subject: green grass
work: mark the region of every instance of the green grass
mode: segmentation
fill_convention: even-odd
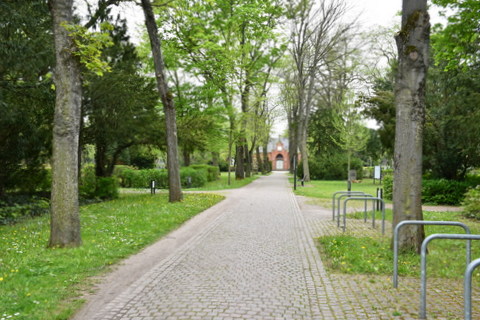
[[[233,189],[242,187],[248,184],[257,179],[260,175],[255,175],[251,177],[240,180],[235,180],[235,172],[231,172],[231,183],[232,184],[228,185],[228,172],[222,172],[220,177],[217,181],[207,182],[205,186],[200,188],[185,189],[186,191],[190,190],[195,191],[209,191],[216,190]]]
[[[328,268],[335,272],[347,273],[393,275],[393,256],[390,237],[375,238],[361,237],[355,237],[351,235],[321,237],[318,240],[319,249]],[[465,270],[465,241],[457,240],[449,240],[437,239],[428,244],[429,252],[427,259],[428,273],[431,277],[449,278],[462,278]],[[473,234],[480,234],[480,223],[463,218],[459,212],[424,212],[424,219],[438,221],[442,220],[451,221],[459,221],[468,224]],[[399,255],[399,275],[404,276],[411,276],[420,277],[420,256],[412,253],[404,253]],[[426,236],[436,233],[464,233],[463,228],[444,226],[425,226]],[[480,241],[472,241],[472,260],[480,257]],[[386,219],[391,221],[391,212]],[[358,218],[364,216],[356,214]]]
[[[334,192],[341,191],[347,191],[347,181],[310,181],[305,184],[305,187],[301,187],[300,184],[297,184],[297,189],[295,192],[296,194],[304,196],[331,200]],[[352,183],[352,191],[360,191],[376,196],[376,192],[377,188],[382,187],[379,183],[373,184],[373,179],[366,179],[359,183]],[[293,179],[290,179],[292,184],[293,184]]]
[[[0,226],[0,319],[48,320],[53,319],[68,319],[81,304],[80,294],[92,286],[91,277],[108,271],[111,265],[141,249],[177,227],[193,216],[220,201],[223,197],[211,194],[186,194],[183,201],[179,203],[168,203],[167,194],[153,195],[124,195],[118,200],[89,205],[81,208],[82,233],[83,246],[73,249],[46,249],[49,235],[49,217],[45,216],[29,220],[10,226]]]

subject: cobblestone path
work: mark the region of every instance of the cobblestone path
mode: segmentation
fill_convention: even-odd
[[[327,274],[315,246],[314,237],[338,232],[331,220],[331,211],[304,208],[300,209],[294,196],[289,189],[286,174],[276,173],[267,177],[263,177],[246,187],[232,193],[221,206],[226,210],[173,254],[163,260],[110,303],[97,313],[95,319],[113,320],[194,319],[362,319],[415,319],[418,311],[418,279],[401,279],[402,286],[399,290],[392,289],[389,277],[373,277]],[[461,296],[451,294],[450,308],[442,303],[442,292],[435,292],[428,307],[439,319],[456,319],[456,315],[461,315],[463,303]],[[378,231],[370,228],[361,222],[348,221],[349,232],[360,232],[378,236]]]

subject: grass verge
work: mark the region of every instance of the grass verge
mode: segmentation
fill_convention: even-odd
[[[91,285],[90,277],[107,272],[111,265],[152,243],[196,214],[221,201],[223,197],[212,194],[186,194],[183,201],[178,203],[168,203],[168,194],[152,195],[124,195],[117,200],[89,205],[81,208],[82,234],[83,246],[72,249],[46,249],[49,235],[49,217],[45,216],[29,220],[15,225],[0,226],[0,308],[0,319],[50,320],[68,319],[81,304],[80,294]]]
[[[320,237],[317,242],[322,258],[331,272],[386,275],[393,275],[393,256],[390,237],[380,237],[376,238],[360,237],[349,235]],[[444,278],[462,278],[465,270],[465,241],[457,240],[447,240],[439,239],[431,242],[428,247],[429,251],[427,259],[427,272],[429,276]],[[480,223],[466,219],[457,212],[424,212],[424,219],[436,221],[459,221],[467,224],[471,229],[472,234],[480,234]],[[412,253],[401,253],[399,257],[399,275],[420,277],[420,256]],[[436,233],[464,233],[463,228],[447,226],[425,226],[426,236]],[[480,241],[472,241],[472,260],[480,256]],[[350,216],[356,218],[363,218],[363,214],[358,213]],[[391,220],[391,210],[387,211],[387,220]]]
[[[188,192],[189,190],[196,191],[209,191],[216,190],[233,189],[240,188],[250,183],[260,177],[260,175],[254,175],[250,177],[240,180],[235,180],[235,172],[231,172],[231,185],[228,184],[228,172],[222,172],[220,178],[215,181],[207,182],[204,187],[198,188],[186,189]]]

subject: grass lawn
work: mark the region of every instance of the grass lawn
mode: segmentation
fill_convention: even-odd
[[[107,272],[111,265],[152,243],[196,214],[221,201],[223,197],[212,194],[185,194],[182,203],[168,203],[168,195],[130,194],[113,201],[88,205],[81,208],[82,235],[83,246],[73,249],[46,249],[49,235],[49,217],[45,216],[24,221],[15,225],[0,226],[0,319],[48,320],[53,319],[67,319],[83,303],[79,298],[82,292],[89,289],[92,284],[90,277]]]
[[[210,191],[214,190],[233,189],[242,187],[250,183],[262,175],[255,175],[251,177],[240,180],[235,180],[235,172],[231,172],[231,183],[232,184],[228,185],[228,172],[222,172],[220,178],[215,181],[207,182],[205,186],[200,188],[184,189],[187,191],[191,190],[194,191]]]
[[[392,232],[387,232],[387,236],[374,238],[353,236],[348,234],[343,235],[322,237],[317,240],[318,247],[326,266],[332,272],[357,274],[393,275],[393,253],[391,247]],[[465,241],[457,240],[439,240],[432,241],[429,245],[429,254],[427,259],[428,275],[433,277],[454,278],[462,278],[465,270]],[[346,181],[311,181],[304,187],[298,187],[296,194],[314,198],[314,202],[327,208],[331,208],[331,197],[334,192],[346,189]],[[464,218],[460,212],[424,212],[424,219],[438,221],[459,221],[467,224],[471,229],[472,234],[480,234],[480,222]],[[411,276],[420,277],[420,256],[412,253],[404,253],[399,256],[399,276]],[[426,236],[436,233],[464,233],[463,229],[458,227],[438,226],[425,226]],[[353,191],[362,191],[375,195],[378,184],[374,185],[372,180],[365,180],[360,183],[351,185]],[[480,241],[472,241],[472,260],[480,257]],[[363,211],[349,214],[349,218],[363,219]],[[392,210],[386,209],[386,217],[387,221],[392,221]],[[382,217],[378,211],[376,216],[377,222]],[[359,207],[363,208],[363,203],[358,203]],[[476,272],[480,277],[480,271]]]
[[[324,199],[328,199],[331,201],[333,193],[339,191],[347,191],[347,181],[311,181],[306,183],[303,188],[298,182],[297,187],[296,194],[309,197]],[[376,196],[376,190],[382,186],[379,182],[373,183],[373,179],[365,179],[358,183],[352,183],[352,191],[360,191]],[[293,178],[290,180],[293,185]]]

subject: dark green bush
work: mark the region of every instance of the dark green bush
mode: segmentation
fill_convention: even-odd
[[[0,224],[6,224],[13,223],[20,219],[24,217],[31,217],[43,215],[48,213],[50,205],[48,199],[26,196],[11,195],[5,197],[0,200]]]
[[[118,187],[118,183],[116,178],[114,177],[99,177],[97,179],[95,196],[98,198],[103,199],[115,199],[119,197]]]
[[[480,185],[479,185],[475,188],[470,189],[465,195],[465,198],[462,204],[464,206],[464,210],[463,213],[467,218],[471,218],[475,219],[480,220]]]
[[[348,178],[347,170],[348,166],[348,162],[347,155],[343,154],[337,154],[330,156],[322,156],[309,159],[310,178],[313,180],[347,180]],[[357,158],[352,158],[351,163],[351,169],[357,171],[357,179],[363,179],[363,164],[361,160]],[[301,160],[297,170],[298,177],[303,177],[303,164]]]
[[[95,172],[95,167],[92,165],[86,165],[82,169],[79,188],[80,196],[85,199],[101,199],[105,200],[118,198],[118,183],[116,177],[96,177]]]
[[[180,172],[181,180],[182,187],[189,187],[193,188],[200,187],[204,186],[205,184],[208,180],[207,175],[208,177],[208,173],[207,170],[203,169],[195,169],[191,167],[183,167],[185,168],[181,168]],[[190,176],[190,184],[188,181]]]
[[[50,192],[51,188],[51,183],[52,179],[51,170],[42,168],[43,169],[31,169],[33,170],[26,169],[22,169],[16,172],[14,176],[16,187],[16,191],[23,194],[33,194],[37,192]]]
[[[120,186],[126,188],[149,188],[150,184],[153,179],[156,183],[156,188],[161,189],[168,189],[168,174],[166,169],[147,169],[141,170],[129,168],[123,168],[117,172],[117,177],[120,182]],[[195,170],[193,167],[185,167],[180,169],[180,176],[182,187],[202,187],[208,180],[208,176],[218,178],[218,174],[219,172],[217,167],[209,166],[203,166]],[[188,183],[188,177],[191,177],[191,184]]]
[[[384,198],[388,200],[392,200],[393,198],[393,174],[391,173],[387,173],[389,174],[384,175],[382,180],[383,184],[384,194]]]
[[[441,205],[459,205],[464,198],[465,193],[470,186],[471,188],[471,182],[467,181],[460,181],[441,179],[435,180],[422,180],[422,202],[427,203]],[[393,192],[393,175],[389,174],[383,177],[384,197],[389,200],[392,200]]]
[[[470,186],[467,181],[460,181],[441,179],[434,180],[423,180],[422,185],[422,202],[425,203],[439,204],[450,205],[459,205],[463,201],[465,193]]]
[[[214,181],[215,181],[219,178],[220,172],[219,167],[215,166],[205,165],[202,164],[198,165],[191,165],[190,168],[192,168],[196,170],[205,170],[207,175],[207,179],[209,182]]]

